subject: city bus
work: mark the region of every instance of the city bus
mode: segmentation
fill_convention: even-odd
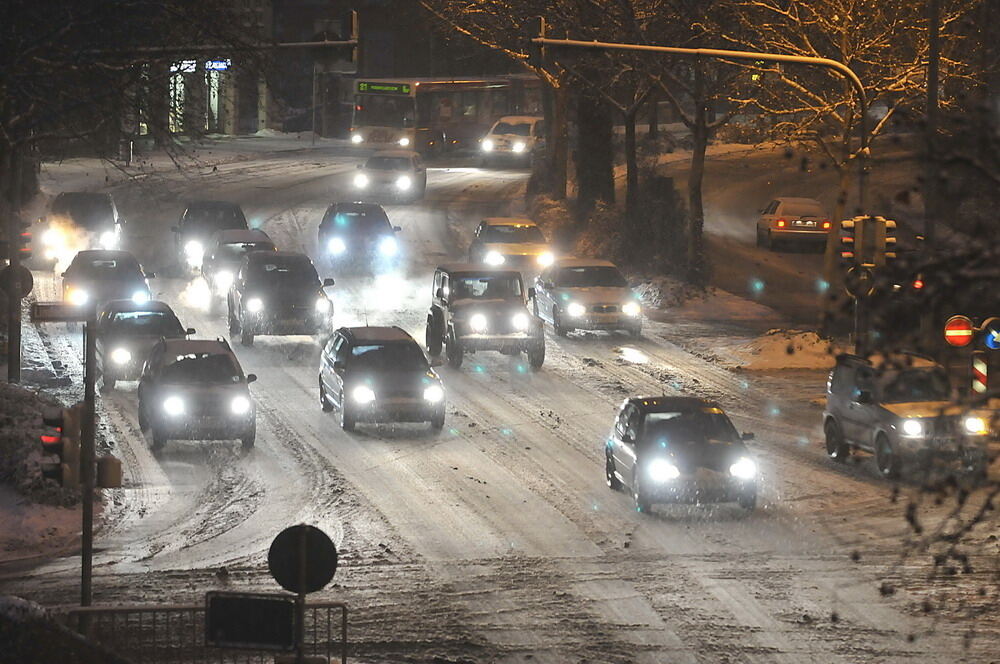
[[[353,144],[383,147],[400,147],[426,153],[436,154],[448,151],[477,149],[479,141],[499,118],[506,115],[542,115],[541,82],[534,75],[509,75],[488,78],[452,79],[357,79],[353,81],[354,99],[350,137]]]

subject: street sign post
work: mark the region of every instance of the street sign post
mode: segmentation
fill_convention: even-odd
[[[972,354],[972,390],[977,394],[984,394],[988,389],[988,363],[985,351],[974,351]]]
[[[33,288],[33,277],[31,271],[22,265],[17,265],[17,269],[20,279],[14,280],[14,266],[9,265],[0,270],[0,286],[6,293],[10,294],[10,289],[14,287],[14,282],[17,281],[18,290],[15,293],[19,299],[26,298],[31,292]]]
[[[963,315],[953,315],[945,322],[944,329],[944,337],[946,342],[953,347],[964,347],[969,345],[973,341],[974,333],[974,325],[971,319]]]

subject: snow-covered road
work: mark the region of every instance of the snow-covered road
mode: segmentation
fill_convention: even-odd
[[[266,550],[277,531],[296,522],[314,523],[333,537],[342,555],[335,585],[317,595],[349,603],[351,649],[360,661],[427,662],[956,662],[962,644],[960,627],[932,623],[907,611],[907,596],[879,597],[877,578],[900,545],[903,508],[867,464],[833,466],[818,445],[819,408],[809,401],[823,391],[821,372],[804,372],[795,381],[758,379],[731,372],[672,343],[678,325],[650,322],[641,339],[603,333],[548,338],[547,362],[541,372],[525,371],[521,360],[493,354],[472,356],[461,370],[440,368],[449,399],[445,430],[436,435],[424,426],[366,427],[347,435],[317,403],[318,347],[310,337],[259,337],[252,349],[233,344],[246,372],[257,373],[258,439],[249,453],[235,443],[172,442],[155,457],[137,429],[134,383],[102,397],[102,409],[126,465],[126,487],[106,510],[97,545],[95,599],[99,603],[198,601],[210,589],[277,589],[266,572]],[[241,202],[251,222],[269,232],[281,247],[316,254],[315,233],[322,211],[330,201],[345,197],[355,159],[335,148],[230,163],[197,178],[178,175],[116,186],[113,193],[132,224],[131,246],[144,265],[158,273],[153,287],[201,337],[228,336],[223,313],[200,307],[198,278],[177,277],[170,227],[189,198],[220,198]],[[638,393],[693,394],[719,400],[742,430],[754,431],[763,478],[762,506],[749,515],[735,506],[659,507],[653,515],[637,514],[627,496],[607,490],[603,476],[603,442],[620,399]],[[336,273],[334,290],[338,324],[398,324],[421,340],[434,265],[464,255],[463,239],[482,216],[518,213],[526,175],[520,172],[432,168],[425,201],[412,206],[387,206],[407,254],[407,267],[398,275],[381,279]],[[79,560],[72,557],[29,568],[0,569],[0,589],[53,605],[75,596]],[[964,652],[971,662],[994,638],[992,633]],[[54,290],[52,278],[38,275],[39,291]]]

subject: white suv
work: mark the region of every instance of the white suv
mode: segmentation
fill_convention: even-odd
[[[544,121],[542,117],[534,116],[504,116],[499,119],[480,142],[483,166],[503,160],[517,162],[523,165],[530,164],[532,153],[544,144]]]

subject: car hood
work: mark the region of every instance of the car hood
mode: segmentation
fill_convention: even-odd
[[[629,288],[625,287],[578,287],[574,288],[558,288],[554,289],[555,294],[560,297],[565,296],[565,300],[586,304],[621,304],[635,299]]]
[[[672,463],[684,474],[690,474],[695,472],[700,468],[704,468],[719,472],[727,472],[730,466],[743,456],[749,456],[748,452],[744,446],[740,444],[723,442],[683,442],[679,443],[670,443],[656,452],[653,456],[665,458]]]
[[[64,281],[64,288],[77,288],[87,291],[93,299],[130,299],[136,291],[150,292],[146,282],[131,280],[125,281],[114,279],[73,279]]]
[[[362,385],[372,388],[378,399],[378,395],[391,395],[414,394],[422,396],[424,389],[429,386],[442,384],[439,378],[432,370],[425,371],[419,370],[401,370],[399,371],[384,371],[376,373],[364,373],[350,376],[346,382],[350,387]]]
[[[469,298],[452,301],[449,306],[454,316],[460,317],[467,316],[477,313],[493,314],[500,313],[508,313],[512,314],[526,311],[525,305],[518,299],[507,300],[503,299],[478,299]]]
[[[286,287],[266,289],[247,289],[244,295],[244,299],[259,298],[264,302],[287,303],[299,304],[308,302],[312,302],[325,295],[320,289],[319,283],[314,286],[302,287]]]
[[[943,416],[950,417],[965,415],[975,415],[988,418],[993,414],[988,410],[971,410],[964,406],[948,401],[927,401],[925,402],[908,402],[902,403],[880,404],[882,408],[901,418],[931,418]]]
[[[145,335],[115,334],[103,334],[98,337],[105,349],[110,350],[117,348],[125,348],[135,354],[145,354],[161,339],[182,339],[186,337],[182,332],[172,335],[161,336]]]
[[[543,243],[485,243],[483,246],[483,252],[496,251],[503,255],[535,256],[551,250],[547,244]]]

